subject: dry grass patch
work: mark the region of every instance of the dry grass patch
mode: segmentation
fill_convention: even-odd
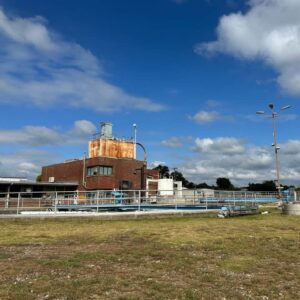
[[[210,215],[198,217],[127,221],[101,221],[94,219],[57,219],[35,220],[24,219],[14,220],[0,220],[2,231],[0,238],[0,299],[7,299],[299,299],[300,265],[300,238],[300,218],[283,216],[274,211],[271,215],[235,218],[222,220]]]

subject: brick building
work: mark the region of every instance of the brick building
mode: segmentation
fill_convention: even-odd
[[[146,154],[144,160],[136,160],[136,147],[138,143],[134,140],[115,139],[112,135],[112,124],[108,123],[101,123],[101,134],[97,136],[89,142],[89,158],[70,160],[63,163],[56,164],[42,167],[41,180],[49,182],[77,182],[79,190],[110,190],[114,189],[129,190],[144,189],[146,186],[146,177],[158,178],[158,171],[151,170],[147,170],[146,165]]]

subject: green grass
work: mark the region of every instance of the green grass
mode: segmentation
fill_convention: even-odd
[[[95,219],[26,219],[0,220],[1,231],[0,240],[0,299],[228,299],[300,299],[300,217],[283,216],[274,210],[271,214],[223,219],[217,219],[214,214],[194,217],[116,221],[102,221]]]

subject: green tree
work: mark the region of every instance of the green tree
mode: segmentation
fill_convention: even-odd
[[[41,182],[42,181],[42,177],[40,173],[38,176],[37,174],[36,181],[37,182]]]
[[[230,190],[234,189],[234,187],[231,182],[228,178],[220,177],[219,178],[218,177],[216,181],[217,187],[218,189],[223,190]]]
[[[171,176],[174,180],[175,181],[182,181],[182,185],[185,187],[191,188],[187,186],[190,184],[191,184],[183,175],[181,172],[174,170],[176,171],[174,171],[170,174]]]
[[[205,188],[210,189],[214,187],[208,185],[207,183],[203,182],[204,183],[200,183],[196,185],[196,188],[201,189]]]
[[[160,178],[170,178],[170,175],[174,180],[175,181],[181,181],[184,188],[185,187],[191,189],[196,188],[196,184],[187,180],[183,175],[182,173],[176,170],[174,170],[171,174],[168,167],[169,166],[159,165],[156,167],[152,169],[157,170],[159,170],[160,176]]]
[[[192,182],[187,181],[187,183],[183,186],[189,189],[195,189],[196,187],[196,185]]]
[[[160,165],[156,166],[158,167],[153,168],[154,170],[158,170],[160,174],[160,178],[169,178],[170,176],[169,170],[168,166]]]
[[[275,191],[277,190],[276,185],[274,181],[265,181],[262,183],[249,183],[248,188],[249,191]]]

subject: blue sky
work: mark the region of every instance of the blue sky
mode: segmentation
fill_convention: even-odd
[[[196,182],[215,182],[216,177],[229,177],[235,184],[240,185],[250,182],[274,179],[274,156],[272,150],[272,130],[270,120],[254,114],[258,110],[267,110],[268,102],[274,102],[278,109],[289,103],[293,108],[283,113],[278,120],[278,139],[281,146],[281,173],[284,182],[299,185],[300,175],[300,143],[298,131],[299,126],[300,62],[300,3],[295,0],[256,0],[246,1],[230,0],[224,1],[210,0],[158,0],[146,1],[98,0],[78,1],[0,0],[0,115],[0,175],[36,177],[41,166],[75,157],[82,157],[87,148],[87,142],[102,121],[113,122],[115,137],[133,137],[132,123],[136,123],[138,127],[138,139],[147,148],[150,167],[159,163],[178,168],[187,178]]]

